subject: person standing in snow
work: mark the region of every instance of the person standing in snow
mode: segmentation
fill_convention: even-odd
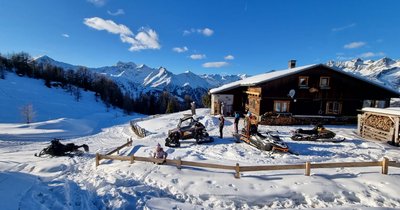
[[[220,120],[219,125],[220,138],[222,139],[223,137],[223,132],[224,122],[225,120],[222,114],[219,116],[219,122]]]
[[[225,103],[221,102],[220,109],[220,113],[223,117],[224,113],[224,104]]]
[[[160,144],[157,144],[157,146],[155,152],[153,154],[153,158],[162,159],[163,159],[165,163],[165,161],[168,155],[168,153],[166,153],[163,149]]]
[[[196,115],[196,105],[194,101],[192,102],[191,103],[191,110],[192,116]]]
[[[235,112],[234,119],[234,128],[236,135],[238,132],[238,125],[240,117],[239,113],[237,112]]]

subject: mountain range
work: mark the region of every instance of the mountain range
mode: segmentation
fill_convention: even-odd
[[[328,61],[327,64],[328,66],[335,67],[348,72],[361,76],[365,77],[371,80],[385,85],[400,92],[400,60],[397,61],[387,57],[374,61],[372,60],[363,60],[359,58],[348,61]]]
[[[96,68],[92,68],[84,67],[92,71],[105,75],[118,83],[123,90],[130,93],[132,97],[136,98],[143,94],[167,91],[182,100],[187,95],[191,96],[192,99],[198,102],[201,102],[201,96],[206,93],[209,89],[242,79],[247,77],[245,74],[241,75],[232,75],[206,74],[198,75],[190,71],[178,74],[174,74],[163,67],[156,68],[152,68],[145,65],[138,65],[132,62],[119,62],[112,66],[108,66]],[[55,66],[61,67],[65,70],[76,70],[84,66],[79,66],[57,61],[47,56],[42,56],[35,59],[36,63],[45,65],[48,64]]]
[[[166,91],[183,101],[186,95],[189,95],[195,102],[201,102],[201,96],[210,89],[245,78],[249,75],[244,74],[234,75],[206,74],[198,75],[190,71],[178,74],[174,74],[163,67],[156,68],[152,68],[145,65],[138,65],[132,62],[119,62],[112,66],[108,66],[96,68],[92,68],[84,67],[90,70],[107,76],[117,82],[123,90],[130,93],[132,97],[136,98],[143,94],[154,93]],[[400,89],[400,60],[395,60],[385,57],[376,61],[370,60],[363,60],[359,58],[347,61],[329,61],[325,64],[366,78],[385,85],[399,91]],[[34,59],[38,64],[49,64],[55,66],[61,67],[65,70],[76,70],[84,66],[79,66],[57,61],[47,56],[42,56]]]

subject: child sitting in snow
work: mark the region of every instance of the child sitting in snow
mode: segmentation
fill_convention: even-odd
[[[160,144],[157,144],[157,146],[155,152],[153,154],[153,158],[162,159],[163,159],[165,163],[165,161],[168,155],[168,153],[166,153],[163,149]]]

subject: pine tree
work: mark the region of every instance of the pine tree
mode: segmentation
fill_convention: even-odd
[[[178,111],[179,105],[177,101],[174,97],[171,97],[169,101],[168,100],[167,110],[166,108],[166,113],[172,113]]]
[[[211,96],[207,93],[205,93],[202,97],[202,102],[204,107],[210,108],[211,106]]]

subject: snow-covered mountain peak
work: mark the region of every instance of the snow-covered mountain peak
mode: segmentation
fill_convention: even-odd
[[[139,66],[132,62],[124,62],[120,61],[115,65],[117,68],[130,69],[134,69],[138,67]]]
[[[76,70],[82,67],[83,66],[73,65],[66,63],[58,61],[55,60],[46,55],[42,55],[44,56],[40,56],[33,59],[37,64],[42,65],[50,65],[60,67],[64,69],[65,70]]]
[[[386,57],[384,57],[376,61],[370,60],[363,60],[359,58],[348,61],[328,61],[327,64],[329,66],[336,67],[345,71],[354,73],[355,74],[363,76],[371,80],[385,84],[389,86],[394,89],[400,90],[400,62],[393,59]]]
[[[397,62],[396,61],[390,58],[386,57],[385,57],[381,59],[380,59],[377,61],[375,63],[376,66],[389,67],[392,65],[393,65]]]
[[[42,55],[44,56],[40,56],[33,59],[34,61],[39,62],[47,62],[51,63],[56,61],[55,60],[46,55]]]

